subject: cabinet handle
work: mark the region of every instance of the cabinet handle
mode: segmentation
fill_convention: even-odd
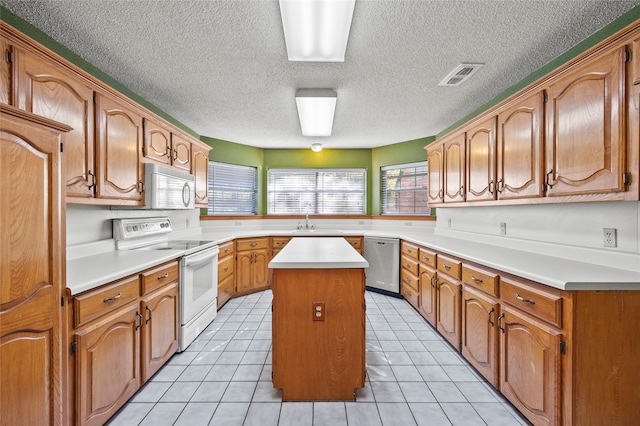
[[[168,145],[166,145],[166,155],[170,160],[172,156],[172,151],[170,146]]]
[[[474,282],[481,283],[483,283],[483,279],[479,278],[476,277],[472,275],[471,278]]]
[[[516,299],[526,303],[535,304],[535,301],[531,299],[527,299],[521,296],[517,293],[516,293],[515,297]]]
[[[490,311],[488,313],[488,322],[493,328],[494,326],[494,324],[492,320],[491,319],[491,315],[494,311],[496,309],[492,307]]]
[[[502,317],[503,319],[505,315],[503,312],[498,318],[497,320],[498,324],[498,327],[502,333],[505,333],[505,331],[501,324]]]
[[[503,179],[500,179],[498,182],[497,186],[496,186],[499,193],[502,193],[504,189],[504,183]]]
[[[430,258],[427,256],[423,256],[423,261],[428,262],[430,262]]]
[[[257,243],[254,242],[249,244],[250,247],[254,247],[257,246]]]
[[[229,267],[225,267],[223,270],[224,272],[228,271]]]
[[[437,279],[434,278],[436,278],[435,275],[433,275],[430,280],[431,287],[435,289],[436,287]]]
[[[552,169],[546,174],[545,182],[546,188],[547,186],[550,190],[551,189],[553,188],[553,184],[550,183],[550,175],[555,171]]]
[[[141,194],[143,193],[145,189],[145,185],[143,181],[141,180],[139,180],[140,189],[139,192]]]
[[[151,322],[152,317],[152,313],[151,309],[147,306],[145,308],[148,313],[148,317],[146,321],[145,320],[145,324],[148,324],[150,320]]]
[[[91,178],[91,183],[88,187],[89,190],[94,189],[95,191],[96,185],[96,178],[94,174],[89,170],[87,173],[92,179]]]
[[[492,195],[494,192],[494,187],[493,189],[494,183],[494,182],[492,179],[489,183],[489,191]]]
[[[447,270],[451,270],[452,267],[451,266],[447,264],[443,264],[443,267]]]
[[[462,185],[459,190],[458,193],[461,196],[465,195],[464,194],[464,185]]]
[[[177,150],[175,148],[173,151],[173,161],[177,160],[178,156]]]
[[[169,273],[168,272],[162,275],[157,277],[158,280],[161,280],[169,277]]]
[[[443,199],[444,194],[444,190],[442,188],[438,193],[438,197],[439,199]]]
[[[112,297],[107,298],[103,299],[103,303],[108,303],[116,300],[120,298],[121,298],[122,294],[119,292],[118,294]]]
[[[136,312],[136,316],[138,317],[139,322],[137,326],[136,325],[136,330],[138,330],[142,325],[143,319],[142,315],[138,312]]]
[[[411,264],[410,263],[406,263],[408,264],[405,264],[406,268],[410,269],[411,268]]]

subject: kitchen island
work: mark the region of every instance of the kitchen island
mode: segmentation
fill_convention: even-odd
[[[293,238],[268,265],[273,271],[273,317],[272,321],[273,349],[273,386],[283,389],[283,401],[320,401],[355,400],[355,388],[364,387],[365,371],[365,279],[364,268],[368,267],[368,262],[343,238]]]

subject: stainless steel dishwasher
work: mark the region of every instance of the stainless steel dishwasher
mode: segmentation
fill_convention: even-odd
[[[399,278],[399,239],[395,238],[372,237],[364,236],[364,256],[369,263],[369,267],[365,269],[367,289],[381,293],[390,295],[400,297]]]

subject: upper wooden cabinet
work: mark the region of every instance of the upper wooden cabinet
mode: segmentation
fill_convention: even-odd
[[[111,198],[135,201],[137,205],[142,205],[144,185],[143,176],[143,168],[138,154],[141,150],[143,140],[142,123],[141,115],[108,96],[98,94],[96,98],[96,132],[98,138],[97,161],[98,165],[97,182],[97,196],[103,198]]]
[[[191,143],[187,140],[173,133],[166,127],[150,119],[144,118],[144,144],[143,153],[144,157],[157,163],[169,165],[187,172],[191,172]]]
[[[11,65],[7,58],[11,56],[12,48],[9,42],[4,36],[0,35],[0,46],[2,53],[2,57],[0,60],[0,103],[11,104],[11,84],[12,80],[11,73]]]
[[[64,425],[63,412],[67,372],[62,370],[65,357],[62,344],[63,324],[61,300],[64,283],[64,244],[65,226],[61,184],[62,160],[59,131],[35,123],[41,118],[1,105],[0,123],[0,218],[0,261],[1,267],[0,304],[0,394],[0,423],[8,425],[26,424],[35,425]]]
[[[467,132],[467,144],[466,197],[466,201],[495,200],[496,189],[496,117],[491,118],[470,128]]]
[[[625,48],[621,47],[599,56],[578,67],[558,76],[547,88],[548,96],[546,119],[546,191],[548,196],[612,192],[624,190],[623,175],[625,171],[626,136],[624,115],[625,107],[624,85],[625,79]]]
[[[208,153],[211,148],[204,144],[199,143],[197,144],[193,143],[191,148],[192,150],[192,163],[191,172],[195,177],[195,206],[206,208],[208,205],[208,183],[207,179],[208,173]]]
[[[429,182],[428,183],[428,203],[440,203],[444,201],[444,174],[443,147],[440,143],[427,146]]]
[[[96,182],[94,156],[94,87],[65,69],[32,53],[20,50],[14,56],[14,60],[17,64],[18,100],[18,107],[38,115],[69,125],[73,129],[63,136],[65,159],[65,176],[67,197],[91,198],[94,194],[93,186]]]
[[[497,160],[497,182],[496,187],[499,199],[509,199],[539,197],[543,196],[541,179],[543,152],[543,92],[539,92],[521,99],[513,105],[501,111],[498,115]]]
[[[465,201],[465,133],[452,136],[443,142],[444,168],[444,202],[454,202]]]

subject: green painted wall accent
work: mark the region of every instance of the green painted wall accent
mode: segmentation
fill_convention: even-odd
[[[43,32],[14,14],[0,5],[0,19],[49,49],[114,89],[181,129],[197,138],[200,135],[159,108],[153,105],[130,90],[125,86],[91,64]]]
[[[436,135],[438,139],[443,136],[494,106],[522,89],[538,80],[562,65],[586,51],[597,44],[640,18],[640,4],[617,19],[593,34],[564,53],[560,55],[541,68],[534,72],[524,79],[506,90],[465,117],[459,120],[441,132]]]
[[[435,140],[435,137],[427,137],[380,147],[372,149],[372,182],[370,190],[372,196],[372,200],[370,214],[378,216],[381,212],[381,175],[380,168],[385,166],[417,162],[426,160],[427,158],[424,147]]]
[[[266,214],[267,196],[266,192],[267,176],[268,169],[273,168],[365,168],[367,173],[367,202],[366,213],[370,212],[372,199],[371,188],[372,184],[371,161],[372,149],[324,149],[320,152],[316,153],[308,149],[264,149],[264,186],[263,201],[265,208],[263,214]]]

